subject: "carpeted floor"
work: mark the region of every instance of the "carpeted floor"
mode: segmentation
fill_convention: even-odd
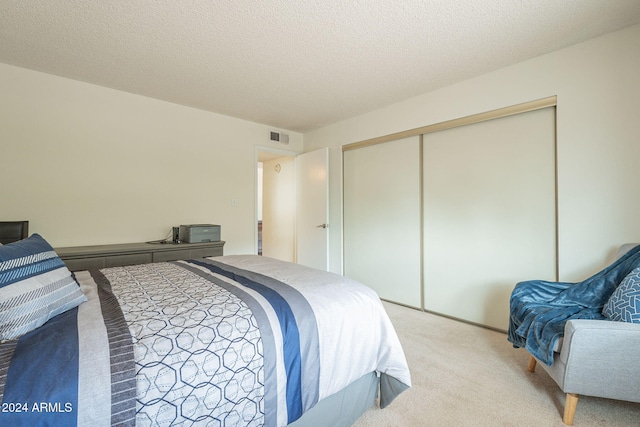
[[[414,426],[512,426],[524,427],[564,426],[562,419],[565,395],[541,367],[532,374],[527,372],[528,353],[522,349],[514,349],[506,339],[506,334],[494,331],[394,304],[384,302],[385,306],[401,340],[412,375],[412,388],[401,395],[387,409],[371,408],[355,423],[353,427]],[[575,427],[608,426],[640,426],[640,404],[582,396],[579,401],[574,423]]]

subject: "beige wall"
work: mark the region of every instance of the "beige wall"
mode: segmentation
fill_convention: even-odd
[[[616,247],[623,242],[640,241],[640,222],[637,217],[640,207],[640,169],[637,165],[640,158],[640,82],[637,77],[640,66],[640,24],[586,42],[432,92],[304,134],[305,152],[326,146],[332,148],[330,186],[331,197],[330,216],[331,229],[330,270],[340,272],[342,259],[341,234],[341,146],[346,144],[554,95],[558,97],[557,117],[559,216],[559,271],[561,280],[578,280],[596,271],[612,258]]]
[[[0,63],[0,210],[0,220],[31,220],[31,231],[40,233],[55,246],[118,243],[163,239],[174,225],[197,223],[213,223],[222,225],[222,238],[227,241],[224,253],[254,253],[256,230],[256,146],[269,146],[267,126],[15,67]],[[289,131],[291,141],[286,150],[301,152],[303,135]]]
[[[255,146],[267,146],[267,126],[53,76],[0,64],[0,219],[30,219],[32,231],[41,233],[56,246],[142,241],[164,238],[172,225],[202,222],[221,223],[226,253],[246,253],[255,251]],[[331,147],[330,188],[330,270],[341,271],[341,145],[553,95],[558,95],[558,151],[560,278],[566,280],[579,279],[601,267],[604,259],[611,259],[616,246],[625,241],[640,241],[639,204],[640,121],[640,84],[636,78],[640,67],[640,24],[595,39],[304,134],[292,133],[288,150],[301,151],[303,137],[305,152],[322,147]]]

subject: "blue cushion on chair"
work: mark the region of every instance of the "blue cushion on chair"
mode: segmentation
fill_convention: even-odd
[[[37,233],[28,238],[0,247],[0,340],[17,338],[42,325],[50,319],[86,301],[85,297],[78,284],[64,263],[57,255],[51,246]]]
[[[640,266],[626,276],[610,297],[603,309],[603,315],[614,321],[623,321],[627,322],[640,323]]]

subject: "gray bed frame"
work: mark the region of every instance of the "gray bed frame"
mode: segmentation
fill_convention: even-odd
[[[313,408],[308,411],[300,418],[287,426],[291,427],[349,427],[366,411],[374,405],[378,396],[379,384],[379,376],[374,372],[365,375],[340,391],[319,401]]]

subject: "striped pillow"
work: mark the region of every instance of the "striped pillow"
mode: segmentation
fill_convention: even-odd
[[[39,234],[34,234],[28,238],[0,247],[0,340],[17,338],[42,325],[55,316],[77,306],[87,300],[75,279],[50,245]]]

